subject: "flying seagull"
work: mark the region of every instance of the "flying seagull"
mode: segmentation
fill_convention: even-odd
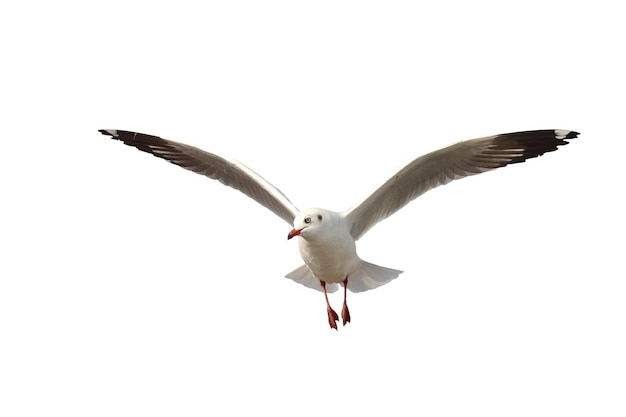
[[[189,145],[150,135],[120,130],[98,130],[103,134],[189,170],[206,176],[238,190],[267,208],[292,226],[287,239],[299,237],[299,250],[304,264],[285,276],[307,287],[323,291],[326,302],[328,321],[331,328],[337,329],[338,314],[330,307],[327,293],[336,291],[341,283],[343,287],[344,297],[341,314],[344,327],[351,320],[346,300],[348,290],[360,292],[376,288],[398,277],[402,271],[375,265],[360,259],[356,251],[355,242],[377,223],[388,217],[425,192],[454,180],[524,161],[555,150],[578,136],[577,132],[566,130],[538,130],[501,134],[463,141],[416,158],[356,205],[342,213],[316,208],[299,211],[282,192],[249,168],[237,161],[214,154]]]

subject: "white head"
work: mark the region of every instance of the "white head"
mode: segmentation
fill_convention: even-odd
[[[296,236],[300,236],[306,239],[309,237],[315,236],[325,229],[327,224],[333,222],[332,213],[326,210],[315,208],[310,208],[299,213],[294,220],[294,228],[288,233],[288,240]]]

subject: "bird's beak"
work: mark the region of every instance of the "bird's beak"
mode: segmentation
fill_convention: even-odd
[[[288,236],[288,240],[300,234],[302,230],[303,229],[295,230],[297,229],[293,229],[289,232]]]

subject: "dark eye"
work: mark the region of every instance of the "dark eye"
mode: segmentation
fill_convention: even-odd
[[[307,224],[311,223],[311,217],[306,217],[304,220],[305,223]]]
[[[321,221],[322,219],[322,215],[319,215],[318,213],[318,220]]]

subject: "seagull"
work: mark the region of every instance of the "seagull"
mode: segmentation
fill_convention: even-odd
[[[578,132],[566,130],[535,130],[494,135],[463,141],[416,158],[353,207],[340,213],[319,208],[298,210],[282,192],[255,172],[238,161],[214,154],[189,145],[155,136],[128,131],[104,129],[100,132],[124,143],[189,170],[216,180],[241,192],[264,206],[293,227],[287,236],[288,240],[298,236],[300,254],[305,264],[285,276],[307,287],[322,291],[325,297],[328,321],[331,328],[337,330],[338,315],[329,303],[328,294],[337,291],[339,283],[343,286],[343,303],[341,314],[344,327],[351,319],[347,303],[347,291],[360,292],[377,288],[398,277],[402,271],[376,265],[358,258],[355,242],[374,226],[429,190],[456,180],[534,158],[555,150],[578,136]]]

